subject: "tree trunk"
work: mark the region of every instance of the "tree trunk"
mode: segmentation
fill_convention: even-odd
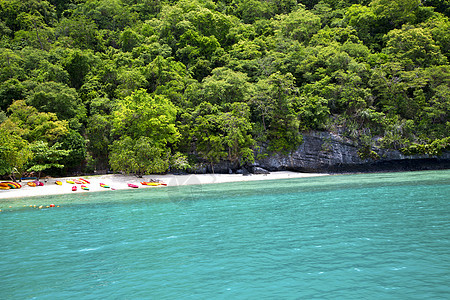
[[[38,33],[37,24],[36,26],[36,21],[34,21],[34,24],[36,32],[37,38],[40,44],[42,50],[44,50],[44,48]]]

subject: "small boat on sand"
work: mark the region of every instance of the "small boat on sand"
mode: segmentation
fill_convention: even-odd
[[[86,184],[90,184],[91,183],[87,180],[82,178],[79,178],[78,180]]]
[[[128,186],[132,188],[138,188],[138,185],[133,184],[129,183]]]
[[[23,187],[20,185],[22,184],[20,184],[16,182],[0,182],[0,188],[3,189],[15,189]]]
[[[81,189],[84,190],[89,190],[89,187],[85,186],[86,185],[81,185]]]
[[[167,186],[167,184],[163,182],[159,181],[152,181],[148,182],[141,182],[142,185],[153,186]]]
[[[72,186],[72,191],[77,191],[77,186]]]
[[[160,186],[161,184],[157,182],[141,182],[142,185],[151,186]]]

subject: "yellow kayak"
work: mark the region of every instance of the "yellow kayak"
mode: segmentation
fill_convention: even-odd
[[[153,186],[159,186],[162,184],[158,182],[141,182],[142,185]]]
[[[0,187],[3,187],[3,189],[7,189],[5,188],[8,187],[11,189],[15,189],[23,187],[21,186],[22,185],[16,182],[1,182],[0,185]]]

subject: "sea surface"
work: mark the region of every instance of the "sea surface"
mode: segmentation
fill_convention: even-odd
[[[341,175],[269,181],[261,181],[76,194],[39,198],[0,200],[0,299],[450,299],[450,171],[426,171],[422,172]],[[46,208],[50,203],[60,207]]]

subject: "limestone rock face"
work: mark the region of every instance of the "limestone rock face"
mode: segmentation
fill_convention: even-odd
[[[254,165],[272,171],[289,170],[303,172],[358,172],[381,171],[401,171],[412,170],[445,169],[450,168],[450,153],[445,153],[439,157],[433,157],[426,155],[420,155],[406,156],[397,150],[373,149],[379,155],[379,159],[361,159],[358,153],[359,146],[352,141],[332,133],[326,132],[313,132],[303,135],[303,142],[294,152],[287,154],[276,153],[276,154],[257,160]]]
[[[270,174],[270,172],[263,168],[255,166],[254,168],[253,166],[252,173],[255,174]]]
[[[450,152],[443,153],[441,156],[415,155],[409,156],[403,155],[400,151],[381,149],[372,149],[377,155],[378,159],[361,159],[358,153],[359,147],[356,142],[333,133],[327,132],[310,132],[303,134],[303,143],[294,151],[288,154],[278,153],[256,160],[254,164],[241,166],[237,163],[232,164],[226,161],[222,161],[211,166],[208,162],[201,163],[188,170],[188,173],[208,173],[227,174],[234,173],[246,175],[251,174],[266,174],[272,171],[280,171],[287,170],[301,172],[313,172],[334,173],[357,172],[400,171],[450,169]],[[264,153],[264,145],[260,149]]]

